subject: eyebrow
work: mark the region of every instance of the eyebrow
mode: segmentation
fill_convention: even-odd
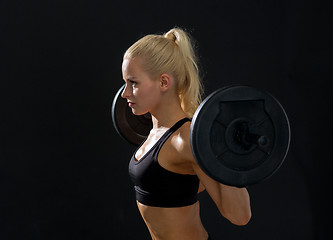
[[[131,76],[125,79],[123,80],[125,81],[129,81],[137,79],[136,77]]]
[[[133,80],[137,78],[133,76],[132,76],[129,77],[125,80]]]

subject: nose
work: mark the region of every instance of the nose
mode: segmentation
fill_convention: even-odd
[[[121,95],[122,98],[127,98],[131,95],[131,91],[130,90],[127,83],[126,83]]]

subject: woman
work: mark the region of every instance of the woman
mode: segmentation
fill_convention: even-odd
[[[175,28],[163,35],[148,35],[139,40],[130,47],[123,56],[122,73],[126,86],[121,96],[127,99],[129,106],[135,115],[141,115],[149,112],[152,117],[153,127],[148,137],[133,155],[129,165],[130,177],[134,183],[138,208],[148,228],[153,240],[204,240],[211,239],[200,221],[199,206],[196,195],[206,189],[222,215],[234,224],[239,225],[247,224],[251,216],[249,195],[246,189],[227,186],[217,182],[205,174],[198,166],[191,152],[189,133],[190,129],[190,120],[199,104],[202,89],[198,72],[195,54],[189,37],[183,30]]]

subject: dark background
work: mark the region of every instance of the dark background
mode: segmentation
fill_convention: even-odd
[[[328,193],[332,190],[329,186],[331,155],[332,101],[332,16],[331,5],[324,1],[230,0],[210,1],[120,1],[98,0],[0,1],[1,76],[0,81],[0,240],[127,239],[149,239],[149,234],[137,210],[132,186],[127,173],[128,161],[135,148],[118,136],[112,124],[110,110],[113,97],[122,84],[121,65],[123,52],[135,41],[146,34],[165,32],[175,26],[183,27],[191,33],[197,43],[206,95],[218,88],[232,84],[246,84],[256,86],[273,94],[283,105],[289,117],[292,133],[292,139],[288,155],[279,171],[269,179],[249,188],[253,214],[250,224],[243,227],[234,226],[222,217],[206,193],[201,195],[202,220],[206,228],[216,239],[301,240],[329,239],[330,223]]]

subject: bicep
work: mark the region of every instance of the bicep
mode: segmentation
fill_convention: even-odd
[[[220,186],[221,184],[214,180],[205,173],[199,166],[193,156],[190,144],[190,141],[183,141],[184,144],[182,145],[180,153],[191,167],[196,175],[197,175],[200,181],[199,189],[198,191],[199,193],[206,189],[206,190],[210,196],[217,205],[220,205],[221,201],[221,195]],[[189,136],[183,136],[183,139],[189,139]]]
[[[200,184],[202,184],[202,188],[206,190],[217,206],[219,206],[221,203],[221,198],[220,183],[216,181],[210,177],[200,168],[196,162],[192,164],[194,172],[195,172],[198,177],[200,181]]]
[[[247,224],[251,217],[251,212],[250,201],[248,193],[246,188],[239,188],[225,185],[214,180],[210,177],[194,162],[193,168],[198,177],[212,199],[215,203],[221,214],[231,222],[237,225],[243,225]]]

